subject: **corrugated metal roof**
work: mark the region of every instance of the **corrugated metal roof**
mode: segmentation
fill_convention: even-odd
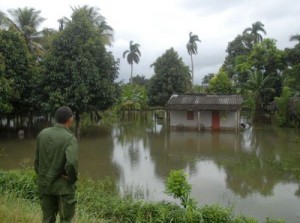
[[[216,95],[194,94],[187,94],[179,95],[173,94],[166,104],[166,109],[173,110],[239,110],[242,102],[243,100],[241,96],[239,95]]]

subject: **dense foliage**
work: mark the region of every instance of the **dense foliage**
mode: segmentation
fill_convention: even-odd
[[[188,66],[185,65],[182,59],[175,50],[172,48],[167,51],[153,63],[155,74],[150,80],[149,87],[149,104],[153,106],[164,106],[170,97],[174,93],[186,93],[191,87],[191,82],[189,70]]]
[[[299,97],[300,95],[300,84],[299,86],[300,77],[299,73],[300,73],[300,35],[296,35],[291,37],[292,42],[293,41],[297,41],[296,45],[292,48],[289,48],[285,49],[286,60],[284,61],[287,63],[287,67],[284,72],[283,75],[283,82],[285,86],[290,87],[294,95],[295,96]]]
[[[233,91],[235,91],[233,87],[232,81],[228,76],[226,72],[222,69],[220,69],[220,71],[216,75],[212,77],[209,81],[208,89],[207,89],[210,94],[227,94],[236,93]]]
[[[46,56],[43,63],[45,70],[42,80],[43,88],[45,92],[49,92],[45,99],[44,107],[48,110],[52,110],[62,104],[69,105],[76,113],[80,113],[95,110],[104,110],[113,104],[116,97],[116,88],[114,81],[117,77],[117,63],[114,59],[111,53],[107,52],[103,43],[102,43],[97,31],[90,20],[86,11],[81,9],[73,12],[72,20],[68,23],[63,31],[58,34],[57,38],[54,39],[52,49]]]
[[[121,99],[119,103],[121,109],[128,110],[145,110],[147,107],[147,102],[148,100],[146,88],[142,86],[134,84],[129,84],[122,86],[122,88]]]
[[[0,112],[6,113],[8,112],[12,112],[16,114],[20,114],[27,115],[34,110],[36,102],[34,93],[34,89],[36,85],[37,76],[37,72],[38,66],[34,60],[27,47],[24,39],[21,34],[13,30],[0,30],[0,77],[1,85],[0,90],[1,94],[0,105]]]
[[[299,43],[292,49],[279,50],[276,46],[276,41],[268,38],[264,39],[260,33],[266,34],[264,26],[261,22],[252,23],[252,27],[246,28],[243,33],[238,35],[233,41],[229,43],[226,51],[228,54],[222,67],[231,79],[233,79],[235,91],[242,94],[244,98],[244,104],[243,108],[246,108],[250,117],[254,119],[254,121],[259,120],[258,115],[263,116],[267,113],[271,114],[275,114],[277,108],[274,99],[280,97],[283,93],[282,89],[286,86],[290,88],[291,93],[288,97],[298,96],[299,89],[297,84],[299,69]],[[290,123],[281,123],[280,126],[290,126]],[[298,41],[297,35],[290,39]],[[288,116],[292,116],[292,114],[288,112]]]

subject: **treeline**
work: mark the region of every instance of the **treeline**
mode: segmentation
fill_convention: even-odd
[[[244,109],[249,111],[250,116],[256,118],[261,114],[276,108],[276,121],[282,125],[299,125],[297,100],[293,101],[293,111],[287,111],[289,106],[278,106],[279,102],[291,103],[289,99],[299,96],[298,75],[300,68],[300,35],[291,36],[291,41],[298,41],[294,48],[282,50],[277,49],[275,40],[263,38],[260,33],[266,33],[264,26],[261,22],[257,22],[236,37],[233,41],[229,42],[226,52],[228,53],[223,65],[217,74],[209,74],[204,77],[202,85],[193,85],[194,70],[193,65],[193,55],[197,54],[197,44],[200,40],[197,35],[190,33],[187,45],[187,51],[191,58],[191,69],[183,61],[175,49],[170,48],[153,63],[154,75],[148,80],[142,75],[131,75],[130,84],[119,83],[115,82],[119,74],[119,63],[105,46],[113,45],[113,28],[108,25],[105,19],[95,8],[86,6],[72,8],[73,12],[69,18],[65,17],[58,20],[58,30],[50,29],[37,30],[44,20],[40,11],[27,7],[8,11],[8,13],[0,12],[0,118],[13,117],[31,117],[40,115],[51,114],[62,104],[68,105],[74,110],[77,124],[80,123],[81,114],[107,110],[112,107],[119,109],[146,109],[150,106],[164,106],[172,93],[211,93],[215,94],[238,93],[243,95],[245,100]],[[141,53],[139,49],[140,45],[130,40],[129,50],[124,51],[124,55],[133,71],[133,63],[138,63]],[[283,89],[290,93],[282,95]]]
[[[233,85],[227,85],[227,91],[231,91],[242,94],[245,100],[244,107],[250,111],[252,116],[256,121],[262,115],[267,114],[273,114],[275,118],[275,122],[279,125],[292,126],[300,126],[300,104],[295,102],[294,98],[299,96],[300,48],[300,35],[294,35],[290,37],[290,41],[296,41],[295,47],[281,50],[276,47],[276,40],[267,38],[264,40],[261,34],[266,34],[266,30],[261,22],[256,22],[250,27],[245,29],[243,33],[238,35],[233,41],[229,42],[226,52],[228,53],[219,74],[215,75],[208,83],[212,86],[218,79],[222,83],[228,77]],[[278,104],[279,101],[285,101],[286,105],[284,108]],[[287,95],[282,93],[286,91],[290,92],[286,100]],[[293,103],[293,107],[288,105]]]

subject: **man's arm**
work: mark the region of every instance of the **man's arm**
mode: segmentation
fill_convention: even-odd
[[[65,166],[66,174],[67,174],[66,179],[73,183],[74,183],[77,181],[78,175],[78,144],[76,139],[74,135],[69,142],[66,149],[65,154],[66,152],[66,162]]]

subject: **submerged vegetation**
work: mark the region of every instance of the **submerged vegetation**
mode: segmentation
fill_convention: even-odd
[[[202,207],[198,207],[189,196],[190,186],[187,181],[187,176],[182,170],[175,171],[169,176],[167,189],[168,193],[177,198],[184,197],[184,208],[174,203],[162,201],[163,202],[153,202],[137,199],[133,199],[129,194],[121,196],[115,188],[109,179],[98,181],[87,179],[80,179],[78,183],[77,194],[78,203],[75,222],[138,222],[142,223],[157,222],[172,222],[177,223],[190,222],[213,223],[211,222],[226,223],[254,223],[258,222],[254,218],[243,216],[235,216],[232,208],[215,205],[206,205]],[[0,214],[0,220],[5,219],[5,222],[38,222],[41,216],[38,203],[39,201],[35,183],[36,177],[33,170],[26,169],[24,170],[0,171]],[[266,219],[266,223],[279,223],[284,221],[278,220]],[[10,207],[14,207],[13,212],[7,211]],[[184,183],[181,188],[180,182]],[[182,192],[179,191],[182,187]]]

